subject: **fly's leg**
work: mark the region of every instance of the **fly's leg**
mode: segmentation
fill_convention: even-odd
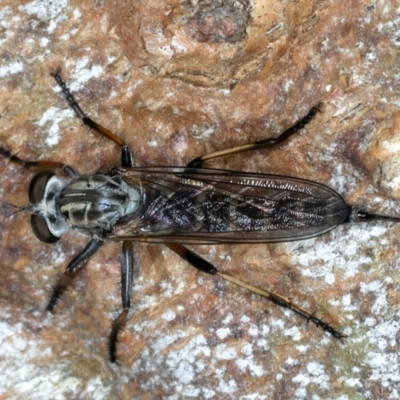
[[[315,313],[301,307],[287,298],[278,294],[252,285],[248,283],[224,273],[219,272],[214,266],[195,253],[183,246],[178,244],[164,244],[186,261],[200,271],[213,275],[217,275],[226,281],[233,283],[263,297],[284,308],[287,308],[329,333],[338,339],[342,339],[347,336],[328,323],[315,316]]]
[[[74,169],[69,166],[59,162],[53,161],[45,161],[47,160],[39,161],[26,161],[21,159],[15,155],[14,155],[7,150],[0,146],[0,153],[3,157],[7,158],[12,162],[19,165],[28,170],[41,169],[47,169],[52,170],[59,169],[64,171],[68,176],[73,177],[78,177],[79,175]]]
[[[305,127],[315,116],[321,109],[323,103],[319,103],[310,110],[308,114],[299,121],[293,126],[285,131],[276,138],[268,138],[248,144],[214,152],[206,154],[196,158],[189,163],[186,167],[193,168],[201,168],[203,163],[204,162],[212,159],[249,151],[259,150],[267,148],[272,148],[289,139],[293,135],[297,133]]]
[[[103,243],[104,242],[100,240],[92,239],[87,245],[82,252],[75,257],[68,265],[63,275],[59,279],[53,291],[47,306],[46,309],[48,311],[53,312],[54,307],[60,298],[63,293],[70,283],[78,270],[83,267],[87,260],[96,253]]]
[[[308,310],[300,306],[293,302],[289,299],[277,293],[266,290],[252,285],[248,283],[231,276],[223,273],[217,272],[217,276],[218,275],[225,280],[235,284],[248,290],[254,293],[262,296],[266,298],[276,304],[284,308],[287,308],[306,319],[308,321],[310,321],[320,328],[334,336],[336,338],[340,340],[348,336],[342,333],[332,326],[326,322],[315,316],[315,313]]]
[[[132,167],[133,165],[131,154],[129,149],[126,143],[116,135],[101,125],[97,123],[90,118],[84,113],[75,99],[71,93],[65,82],[63,81],[59,72],[51,74],[55,79],[66,99],[69,105],[73,110],[78,118],[80,118],[85,125],[117,144],[121,149],[121,167]]]
[[[133,252],[132,243],[129,241],[124,241],[122,246],[121,257],[121,294],[123,310],[115,320],[113,321],[112,328],[109,339],[109,357],[111,362],[116,363],[116,344],[118,340],[118,334],[124,327],[130,307],[130,301],[132,289],[133,267]]]

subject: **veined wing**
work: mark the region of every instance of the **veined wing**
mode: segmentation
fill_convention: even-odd
[[[111,240],[134,240],[148,242],[177,242],[183,244],[252,243],[287,241],[309,238],[325,233],[344,221],[348,216],[349,208],[340,195],[328,187],[311,181],[283,176],[212,169],[203,169],[172,167],[125,168],[122,173],[123,179],[130,184],[142,189],[142,203],[139,209],[139,214],[117,229]]]

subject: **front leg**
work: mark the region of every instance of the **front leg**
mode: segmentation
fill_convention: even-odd
[[[83,267],[86,261],[97,252],[97,251],[102,245],[104,241],[92,239],[80,254],[77,255],[68,265],[63,275],[59,279],[53,291],[47,306],[46,310],[53,312],[54,307],[60,298],[61,296],[72,280],[75,274],[79,269]]]
[[[79,175],[73,168],[65,164],[55,161],[49,161],[45,160],[39,161],[26,161],[21,159],[7,150],[0,146],[0,153],[3,157],[7,158],[12,162],[21,166],[25,169],[28,170],[42,169],[47,170],[56,170],[58,169],[63,171],[67,175],[72,178],[78,177]]]
[[[78,103],[73,96],[70,91],[66,84],[61,77],[60,72],[56,72],[51,74],[55,79],[66,99],[69,105],[73,110],[78,118],[80,118],[85,125],[117,144],[121,149],[121,163],[122,167],[132,167],[133,165],[131,154],[129,148],[125,142],[116,135],[106,128],[99,124],[94,121],[85,114],[80,107]]]

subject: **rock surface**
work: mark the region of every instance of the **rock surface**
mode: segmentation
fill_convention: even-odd
[[[312,106],[324,101],[323,112],[299,135],[277,149],[239,155],[214,161],[207,166],[296,176],[324,183],[339,192],[350,203],[372,211],[399,216],[400,79],[400,13],[397,2],[262,1],[188,1],[93,1],[55,0],[51,2],[3,0],[0,4],[0,143],[23,159],[50,159],[68,163],[83,174],[118,165],[118,147],[86,129],[73,115],[49,74],[59,68],[85,112],[128,142],[137,165],[184,165],[200,154],[278,135],[306,114]],[[108,364],[107,340],[112,320],[120,310],[119,277],[119,245],[108,242],[82,271],[58,305],[54,316],[43,311],[57,277],[88,240],[72,232],[52,246],[38,242],[30,230],[29,217],[22,212],[10,217],[14,209],[6,203],[21,205],[28,203],[27,190],[32,174],[1,159],[0,193],[1,203],[0,333],[0,398],[217,399],[326,398],[398,398],[399,362],[398,346],[400,313],[399,242],[400,227],[392,223],[348,224],[318,238],[297,242],[267,245],[201,246],[195,250],[221,270],[287,296],[343,330],[349,337],[341,343],[293,314],[218,279],[198,273],[163,246],[135,246],[135,270],[132,314],[117,346],[121,367]]]

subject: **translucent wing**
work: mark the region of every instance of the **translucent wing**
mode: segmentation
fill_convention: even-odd
[[[315,182],[283,176],[220,170],[171,167],[126,168],[122,174],[124,180],[130,184],[141,188],[142,200],[138,213],[115,230],[115,234],[109,239],[120,240],[133,240],[149,242],[178,242],[182,244],[253,243],[286,241],[304,239],[325,233],[344,221],[348,216],[349,208],[340,195],[330,188]]]

